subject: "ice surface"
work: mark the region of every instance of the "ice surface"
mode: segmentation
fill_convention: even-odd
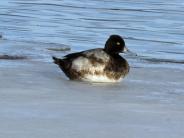
[[[12,61],[8,61],[10,66],[2,67],[0,69],[1,82],[0,87],[0,137],[5,138],[56,138],[60,137],[65,138],[123,138],[121,137],[130,138],[181,138],[184,134],[184,116],[183,118],[184,110],[184,85],[183,70],[166,69],[144,68],[131,68],[130,73],[126,79],[119,83],[113,84],[105,84],[101,83],[97,84],[93,84],[81,82],[69,81],[60,70],[59,68],[50,62],[30,61],[18,61],[19,66],[13,66]]]

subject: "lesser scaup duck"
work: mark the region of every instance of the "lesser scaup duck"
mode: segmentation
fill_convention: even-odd
[[[53,57],[54,63],[57,64],[66,75],[66,76],[72,80],[78,80],[94,82],[115,82],[119,81],[127,75],[129,71],[129,65],[127,61],[122,57],[118,54],[127,50],[126,46],[125,48],[125,43],[122,37],[118,35],[111,35],[106,42],[105,46],[104,48],[100,48],[83,51],[66,55],[63,59],[58,59],[60,58]]]

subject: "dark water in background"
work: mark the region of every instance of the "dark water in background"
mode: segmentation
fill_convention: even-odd
[[[0,54],[24,55],[32,58],[33,59],[51,62],[50,55],[62,55],[61,52],[51,51],[47,50],[47,48],[58,47],[65,45],[70,46],[72,51],[76,51],[99,47],[103,47],[106,40],[110,34],[118,34],[124,37],[128,48],[137,54],[139,56],[129,55],[125,55],[132,66],[145,67],[157,67],[184,68],[184,0],[174,0],[170,2],[163,0],[142,0],[144,1],[132,0],[127,1],[121,0],[116,0],[112,1],[108,0],[76,0],[78,1],[70,0],[34,0],[30,1],[24,0],[4,0],[0,2],[0,32],[5,40],[0,40]]]

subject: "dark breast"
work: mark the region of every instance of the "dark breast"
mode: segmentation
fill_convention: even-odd
[[[114,56],[110,58],[109,62],[106,67],[104,71],[106,72],[106,74],[109,78],[113,78],[117,80],[121,78],[122,77],[124,77],[128,74],[129,70],[129,65],[127,61],[125,59],[118,55],[117,54],[114,58]]]

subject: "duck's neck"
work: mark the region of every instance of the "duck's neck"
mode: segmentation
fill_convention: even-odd
[[[122,59],[122,57],[118,54],[120,53],[116,54],[111,54],[111,56],[117,59]]]
[[[118,54],[120,53],[113,53],[108,51],[104,49],[105,52],[115,58],[123,58]]]

